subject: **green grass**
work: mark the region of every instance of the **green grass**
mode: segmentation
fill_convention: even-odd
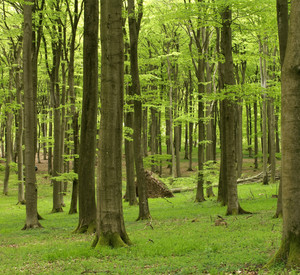
[[[10,191],[9,196],[0,195],[0,258],[1,274],[107,274],[201,274],[206,273],[215,274],[230,273],[238,271],[244,272],[257,271],[261,273],[277,274],[281,272],[286,272],[283,267],[279,266],[272,270],[266,270],[262,268],[278,248],[280,243],[282,219],[272,219],[276,208],[276,199],[270,198],[276,191],[276,185],[263,186],[259,184],[239,185],[240,202],[243,208],[254,213],[250,215],[228,217],[224,216],[226,209],[218,204],[215,199],[208,200],[202,203],[194,203],[195,192],[185,192],[168,199],[149,199],[152,218],[151,227],[148,221],[135,221],[138,215],[138,208],[129,206],[124,202],[124,213],[127,231],[134,245],[128,248],[114,249],[104,248],[100,250],[90,248],[94,237],[90,235],[80,235],[71,233],[77,225],[79,215],[68,215],[70,196],[70,191],[65,198],[66,207],[64,213],[50,214],[52,207],[52,191],[48,182],[40,180],[39,189],[39,213],[46,219],[41,222],[44,228],[35,230],[21,231],[25,221],[25,206],[16,205],[17,189],[14,175],[10,184]],[[217,215],[223,216],[228,224],[227,227],[213,225]],[[0,185],[1,191],[3,187],[2,181]],[[290,273],[296,274],[296,270]]]

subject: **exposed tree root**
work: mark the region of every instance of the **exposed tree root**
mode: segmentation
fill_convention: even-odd
[[[201,197],[203,198],[197,198],[196,197],[195,202],[202,202],[206,201],[205,198]]]
[[[76,214],[77,213],[77,209],[73,208],[70,209],[68,214]]]
[[[92,245],[92,247],[99,247],[108,246],[114,248],[126,247],[132,244],[129,238],[126,233],[122,238],[120,233],[101,233],[100,236],[97,235]]]
[[[53,208],[51,212],[52,213],[58,213],[63,212],[63,211],[62,207],[58,208]]]
[[[23,228],[21,229],[24,230],[35,229],[39,228],[43,228],[43,226],[38,222],[35,224],[25,224]]]
[[[82,234],[86,233],[88,234],[92,234],[96,232],[96,223],[97,222],[93,221],[88,224],[83,224],[83,221],[81,221],[81,222],[73,232],[74,233]]]
[[[44,220],[44,219],[38,212],[37,215],[38,220]]]
[[[289,268],[294,268],[299,269],[300,267],[300,236],[293,235],[286,239],[282,240],[281,246],[280,247],[278,251],[275,255],[269,262],[265,267],[269,268],[277,264],[283,263]]]
[[[248,214],[252,214],[252,212],[247,211],[243,209],[240,205],[238,205],[238,209],[234,208],[236,209],[229,209],[227,208],[226,216],[227,214],[227,216],[232,215],[237,215]]]
[[[152,215],[148,214],[144,216],[139,215],[139,217],[135,220],[138,221],[143,220],[147,220],[151,219],[151,216]]]

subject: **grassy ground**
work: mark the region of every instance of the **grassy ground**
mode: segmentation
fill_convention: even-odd
[[[0,195],[0,260],[1,274],[133,274],[231,274],[276,274],[289,272],[279,265],[272,270],[265,270],[263,266],[279,247],[281,234],[282,219],[273,219],[276,207],[276,199],[272,198],[278,187],[274,184],[267,186],[259,184],[239,185],[239,191],[240,201],[243,208],[254,213],[249,215],[229,217],[224,216],[226,209],[218,204],[215,199],[208,200],[202,203],[194,203],[195,192],[186,192],[178,194],[173,198],[167,199],[149,199],[152,221],[135,221],[138,215],[138,208],[129,206],[124,202],[124,212],[127,231],[134,245],[128,248],[116,249],[104,248],[100,250],[90,248],[94,236],[71,234],[78,222],[78,215],[68,215],[70,196],[70,191],[65,198],[66,207],[64,213],[50,214],[52,207],[52,191],[48,179],[43,178],[42,174],[38,174],[39,190],[39,199],[38,206],[39,212],[46,220],[40,221],[45,228],[36,230],[22,231],[25,219],[25,206],[16,205],[17,189],[15,174],[11,179],[9,196]],[[226,219],[227,226],[214,226],[218,214]],[[186,179],[187,186],[191,184],[191,180],[187,178],[173,183],[183,186]],[[0,191],[3,187],[2,180],[0,182]],[[3,179],[3,172],[0,172],[0,178]],[[290,271],[291,274],[297,274],[297,271]]]

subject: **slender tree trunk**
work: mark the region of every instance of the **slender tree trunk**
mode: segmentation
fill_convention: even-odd
[[[72,123],[72,131],[74,146],[74,154],[73,167],[74,173],[78,174],[79,162],[79,157],[78,159],[79,151],[79,114],[76,108],[76,97],[74,83],[75,50],[76,34],[79,20],[81,15],[82,9],[79,12],[78,5],[78,0],[74,0],[74,12],[72,13],[68,6],[68,11],[70,19],[72,30],[72,34],[69,52],[70,52],[69,62],[68,67],[68,81],[70,101],[71,105]],[[78,179],[73,179],[72,188],[71,202],[70,207],[69,214],[73,214],[77,213],[78,186]]]
[[[5,169],[5,175],[3,183],[3,193],[4,195],[8,195],[8,186],[10,174],[10,166],[12,159],[12,146],[13,148],[12,139],[12,128],[13,118],[13,114],[11,110],[8,110],[6,113],[6,119],[5,138],[5,153],[6,160]],[[9,79],[10,83],[9,85],[11,86],[11,83],[12,79]],[[11,100],[10,97],[8,101],[11,103]],[[10,74],[11,76],[11,71]]]
[[[270,98],[268,100],[268,104],[267,109],[268,115],[269,143],[269,154],[271,169],[271,175],[270,179],[271,183],[274,183],[275,181],[276,163],[276,159],[275,152],[276,154],[275,134],[275,125],[274,106],[274,99]]]
[[[137,13],[139,18],[134,17],[136,12],[134,0],[128,0],[128,19],[129,25],[130,47],[130,63],[132,84],[130,88],[134,91],[133,92],[138,99],[134,99],[134,146],[135,162],[137,182],[138,189],[139,203],[139,213],[138,220],[150,219],[150,214],[148,202],[147,191],[147,186],[145,180],[145,174],[143,162],[142,139],[141,135],[142,129],[142,117],[143,119],[142,103],[140,99],[141,92],[140,89],[139,73],[138,64],[138,36],[140,28],[141,19],[143,14],[141,9],[143,4],[141,0],[138,7],[139,9]]]
[[[75,232],[82,233],[92,233],[96,231],[96,212],[95,189],[95,166],[96,144],[97,122],[98,92],[98,25],[99,19],[98,0],[87,0],[83,3],[85,4],[84,13],[84,34],[83,57],[83,98],[82,107],[81,128],[80,143],[79,166],[78,173],[79,195],[79,221],[78,226]],[[106,157],[107,152],[103,153]]]
[[[254,165],[255,169],[258,169],[258,130],[257,125],[258,121],[257,106],[257,101],[255,98],[254,105]]]
[[[138,204],[136,190],[135,176],[134,155],[133,133],[129,133],[125,139],[125,150],[126,172],[126,186],[125,201],[128,201],[130,206]],[[134,123],[134,114],[131,109],[133,105],[132,94],[133,90],[129,88],[129,82],[126,82],[125,85],[126,94],[129,96],[129,100],[125,103],[130,106],[125,112],[124,119],[124,125],[133,131]],[[127,29],[123,28],[123,32],[125,39],[125,61],[129,62],[129,49],[130,47],[126,30]],[[129,65],[125,63],[125,74],[129,75]]]
[[[16,139],[17,148],[18,168],[18,203],[23,204],[25,204],[24,180],[23,159],[23,140],[24,124],[23,107],[23,103],[21,91],[20,78],[20,52],[18,51],[16,62],[17,69],[16,74],[16,91],[17,103],[19,107],[17,114],[18,127]]]
[[[53,123],[52,121],[53,117],[53,113],[51,109],[49,112],[49,120],[48,137],[48,174],[51,175],[52,175],[53,167],[53,148],[52,150],[53,144],[52,140],[53,134]]]
[[[204,113],[204,104],[202,100],[205,90],[204,85],[202,84],[204,81],[204,60],[200,59],[200,57],[199,56],[198,62],[197,79],[199,84],[198,85],[198,171],[197,188],[196,199],[194,199],[198,202],[204,201],[204,193],[203,189],[204,185],[204,179],[203,175],[204,165],[204,153],[205,147],[204,143],[205,137]]]
[[[268,170],[267,165],[268,157],[268,153],[267,132],[267,101],[265,89],[267,88],[267,67],[266,60],[261,57],[260,58],[260,63],[261,81],[261,85],[263,90],[262,93],[263,102],[262,115],[262,130],[263,158],[263,184],[266,185],[268,184]],[[266,44],[264,43],[262,44],[260,40],[260,53],[262,53],[266,54]]]
[[[61,121],[60,98],[60,86],[58,82],[59,80],[59,69],[60,65],[61,49],[60,42],[57,42],[57,45],[53,44],[53,65],[51,77],[51,90],[53,102],[52,104],[53,108],[54,118],[54,139],[53,162],[53,166],[52,177],[58,177],[61,172]],[[62,205],[61,196],[62,188],[62,182],[52,178],[53,190],[53,204],[52,213],[63,212]]]

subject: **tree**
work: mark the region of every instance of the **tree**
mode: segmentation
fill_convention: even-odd
[[[122,0],[101,0],[101,7],[101,94],[100,98],[101,104],[101,113],[99,145],[99,159],[97,173],[97,233],[94,241],[93,246],[108,246],[117,247],[129,245],[130,241],[125,230],[122,202],[122,152],[123,122],[124,56],[124,52],[122,24]],[[97,10],[98,0],[86,1],[86,6],[87,12]]]
[[[81,5],[81,9],[79,11],[78,4],[78,0],[74,0],[74,10],[75,11],[71,12],[69,0],[66,0],[68,14],[70,19],[71,29],[71,39],[69,47],[69,52],[68,75],[68,80],[69,92],[71,104],[71,112],[73,117],[72,120],[73,137],[74,147],[74,173],[78,173],[79,160],[77,155],[79,154],[79,126],[78,124],[79,112],[76,108],[75,104],[76,102],[76,98],[74,85],[75,55],[75,51],[76,35],[79,21],[83,10]],[[72,196],[69,214],[77,213],[78,184],[78,180],[76,177],[73,181]]]
[[[281,69],[283,64],[286,50],[288,34],[289,21],[288,12],[288,1],[286,0],[277,0],[277,15],[278,33],[279,43],[280,55]],[[281,176],[279,187],[279,188],[276,213],[275,212],[275,217],[279,217],[282,216],[282,180],[281,182],[282,177]]]
[[[282,110],[281,115],[282,121],[281,125],[282,129],[282,197],[283,219],[283,229],[281,245],[279,250],[270,263],[284,262],[288,267],[300,268],[300,176],[300,158],[299,154],[300,146],[300,124],[299,117],[300,99],[299,95],[300,79],[299,77],[300,73],[300,34],[298,30],[300,22],[300,1],[292,1],[291,6],[290,23],[287,42],[282,71]]]
[[[220,65],[220,87],[225,90],[226,98],[221,101],[221,148],[222,152],[221,159],[221,180],[222,188],[226,190],[225,201],[224,201],[227,206],[227,215],[235,215],[245,213],[245,212],[240,206],[238,200],[237,186],[236,167],[235,158],[236,160],[236,135],[235,131],[236,125],[236,103],[233,98],[235,81],[232,54],[232,29],[231,31],[232,13],[230,5],[225,5],[222,9],[221,15],[222,19],[221,46],[221,51],[224,56],[225,62]]]
[[[130,48],[130,64],[132,83],[130,89],[132,89],[135,96],[134,105],[134,132],[133,136],[135,160],[136,173],[138,190],[139,202],[139,213],[138,220],[148,219],[150,218],[150,214],[147,195],[147,187],[145,181],[145,173],[143,163],[142,141],[141,137],[143,112],[142,111],[142,104],[140,96],[141,95],[140,86],[139,74],[138,61],[138,38],[143,12],[143,1],[141,0],[138,1],[138,9],[137,14],[138,18],[136,18],[135,0],[128,0],[128,18],[129,26]]]
[[[26,176],[25,181],[26,191],[25,195],[26,205],[26,222],[23,229],[36,228],[42,227],[38,220],[37,203],[37,191],[35,169],[35,142],[34,133],[35,135],[34,126],[36,113],[31,110],[35,110],[35,106],[36,102],[34,101],[33,90],[32,58],[32,16],[33,0],[27,0],[24,4],[24,29],[23,52],[24,89],[24,100],[25,122],[25,176]]]
[[[79,223],[75,232],[81,233],[88,232],[95,232],[96,228],[96,212],[95,189],[95,167],[96,145],[97,116],[98,98],[98,23],[99,21],[98,0],[86,0],[84,3],[84,29],[83,62],[83,92],[82,113],[81,124],[80,147],[80,152],[78,176],[79,188]]]

